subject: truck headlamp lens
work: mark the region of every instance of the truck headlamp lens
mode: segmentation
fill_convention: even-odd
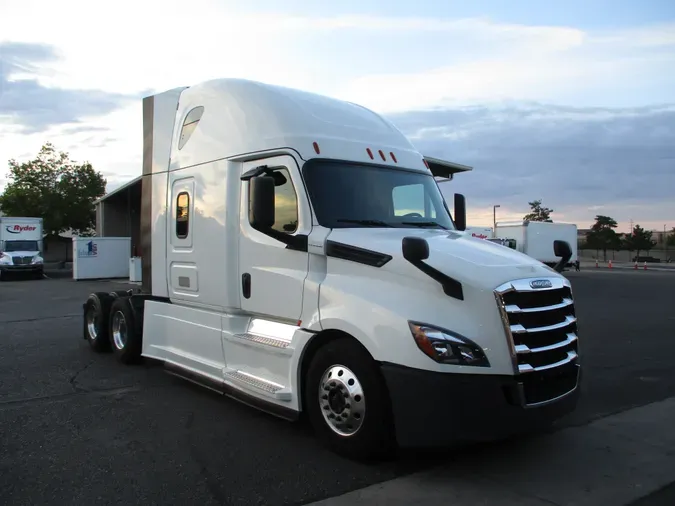
[[[489,362],[482,349],[470,340],[464,337],[448,331],[417,322],[409,322],[412,335],[419,349],[429,357],[439,363],[457,365],[481,367],[490,367]]]
[[[42,264],[43,262],[43,258],[39,255],[37,255],[33,257],[31,263],[34,264]]]

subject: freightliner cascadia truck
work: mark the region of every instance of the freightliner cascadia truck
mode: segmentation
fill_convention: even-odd
[[[307,417],[317,436],[338,453],[356,458],[382,457],[402,447],[424,447],[497,438],[543,428],[574,409],[578,399],[580,371],[576,317],[571,285],[559,272],[517,251],[466,235],[465,197],[456,193],[452,215],[434,177],[447,177],[443,163],[430,164],[392,123],[362,106],[314,94],[240,79],[219,79],[163,92],[143,99],[144,136],[141,216],[142,290],[91,294],[84,304],[83,336],[95,351],[112,351],[123,364],[149,359],[160,361],[172,373],[289,420]],[[565,262],[570,250],[565,242],[555,242],[556,254]]]

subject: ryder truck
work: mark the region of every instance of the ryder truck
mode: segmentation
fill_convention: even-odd
[[[6,273],[27,273],[39,279],[43,277],[43,260],[42,256],[43,236],[43,218],[29,217],[11,217],[1,216],[0,221],[0,278]]]
[[[143,99],[144,144],[141,224],[143,271],[141,292],[92,293],[84,304],[83,336],[97,352],[111,349],[122,363],[136,363],[143,357],[161,361],[170,372],[289,420],[306,415],[318,436],[337,452],[356,457],[380,456],[399,446],[434,446],[455,441],[489,439],[542,427],[574,409],[578,397],[579,371],[576,318],[570,283],[556,271],[520,253],[465,235],[464,196],[454,195],[454,220],[433,176],[447,177],[447,167],[427,161],[391,123],[364,107],[305,92],[238,79],[222,79],[160,93]],[[566,256],[570,247],[557,242],[557,254]]]

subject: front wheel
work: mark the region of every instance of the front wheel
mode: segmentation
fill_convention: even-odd
[[[391,456],[395,446],[392,416],[387,388],[374,360],[357,342],[346,337],[329,342],[319,349],[312,360],[307,373],[305,384],[305,404],[310,422],[320,439],[336,452],[351,458],[364,459],[381,458]]]

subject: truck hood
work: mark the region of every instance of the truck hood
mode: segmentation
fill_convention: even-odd
[[[449,230],[429,229],[413,229],[389,228],[385,229],[365,228],[352,228],[348,229],[333,229],[327,239],[387,254],[404,261],[402,257],[402,238],[409,236],[421,237],[427,240],[430,253],[426,263],[452,277],[477,285],[494,286],[519,277],[542,276],[556,276],[560,275],[540,262],[524,254],[503,246],[481,239],[472,238],[470,233]]]
[[[35,256],[39,254],[39,251],[29,251],[21,250],[19,251],[4,251],[3,253],[11,257],[18,256],[22,257],[29,256]]]

